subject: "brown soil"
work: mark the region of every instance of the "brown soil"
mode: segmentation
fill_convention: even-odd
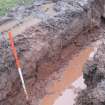
[[[89,56],[89,55],[93,50],[92,48],[86,48],[86,46],[94,41],[98,40],[98,36],[102,36],[103,32],[103,28],[97,28],[93,30],[94,25],[95,26],[99,26],[95,24],[99,21],[96,19],[96,23],[89,21],[96,18],[100,19],[99,14],[95,18],[93,15],[92,19],[88,18],[88,15],[90,15],[90,12],[86,11],[83,12],[83,16],[81,15],[82,11],[75,12],[80,14],[80,15],[74,15],[75,11],[71,11],[73,12],[73,14],[69,13],[70,11],[68,6],[67,9],[67,14],[64,10],[63,16],[61,13],[62,17],[58,15],[59,18],[54,19],[48,19],[48,21],[45,21],[40,23],[40,19],[38,19],[31,17],[26,18],[23,22],[19,23],[16,21],[12,21],[11,23],[7,23],[1,26],[0,27],[0,31],[12,31],[15,37],[16,47],[22,62],[23,69],[23,73],[30,99],[30,105],[39,105],[39,101],[43,98],[43,99],[40,104],[41,105],[51,105],[55,102],[54,101],[65,88],[66,88],[75,80],[82,74],[82,69],[85,62]],[[14,60],[11,56],[11,52],[9,46],[7,45],[8,49],[7,54],[7,59],[8,57],[7,63],[2,64],[1,66],[1,72],[3,71],[2,75],[0,79],[0,81],[4,80],[1,78],[6,78],[6,80],[2,82],[1,81],[3,88],[1,91],[3,94],[0,94],[0,105],[12,105],[10,104],[19,105],[26,105],[26,101],[23,89],[20,84],[20,80],[15,67]],[[46,13],[47,14],[51,16],[55,12],[51,9],[49,9],[49,5],[43,5],[42,8]],[[3,68],[4,64],[5,64],[8,69],[7,73],[7,69]],[[62,3],[60,6],[61,8],[64,4],[66,3]],[[95,13],[96,8],[91,12]],[[80,7],[80,11],[85,9]],[[78,53],[78,55],[74,57],[72,56],[76,54]],[[51,4],[50,7],[53,7],[53,4]],[[68,61],[70,61],[68,65],[67,66]],[[73,10],[77,9],[76,8],[74,4],[75,9]],[[44,15],[40,18],[44,17]],[[73,20],[72,22],[70,21]]]
[[[83,50],[76,56],[74,57],[73,58],[70,62],[68,66],[67,66],[62,74],[62,78],[59,80],[57,80],[53,81],[52,85],[48,88],[49,93],[53,93],[48,95],[47,95],[43,98],[41,104],[39,105],[53,105],[53,104],[55,100],[63,90],[69,86],[72,82],[82,75],[82,71],[84,63],[85,63],[88,58],[90,54],[93,50],[92,48],[87,48]]]

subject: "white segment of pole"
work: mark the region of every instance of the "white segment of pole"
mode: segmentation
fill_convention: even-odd
[[[29,99],[27,90],[26,89],[25,82],[23,77],[21,68],[18,68],[18,70],[22,84],[26,97],[27,101]]]

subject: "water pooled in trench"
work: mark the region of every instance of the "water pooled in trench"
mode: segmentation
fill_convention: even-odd
[[[54,103],[62,92],[65,91],[66,88],[68,88],[68,86],[72,85],[72,84],[75,80],[79,80],[77,79],[82,76],[82,69],[84,64],[89,57],[90,53],[94,50],[91,48],[87,48],[83,50],[78,54],[79,55],[74,56],[72,60],[71,60],[69,64],[65,69],[62,75],[62,78],[59,80],[55,80],[53,83],[48,89],[49,92],[53,94],[49,94],[44,97],[41,101],[40,105],[57,105],[56,103],[54,104]],[[75,97],[72,90],[69,91],[71,91],[71,95],[73,95],[70,97]],[[69,94],[68,96],[70,96]],[[71,104],[70,102],[69,104]],[[80,80],[81,82],[81,79]]]

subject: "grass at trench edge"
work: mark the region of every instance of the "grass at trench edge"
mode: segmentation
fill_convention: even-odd
[[[26,5],[31,4],[33,0],[0,0],[0,16],[1,16],[5,15],[8,11],[14,7],[16,7],[18,5]]]

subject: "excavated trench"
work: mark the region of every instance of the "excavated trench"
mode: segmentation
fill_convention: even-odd
[[[53,105],[55,100],[63,90],[69,86],[72,82],[82,75],[82,69],[84,64],[89,57],[90,53],[93,52],[95,47],[97,47],[94,42],[99,41],[103,39],[105,31],[104,18],[104,0],[81,0],[79,1],[67,0],[58,1],[43,3],[37,5],[33,5],[30,8],[38,15],[31,18],[29,22],[29,18],[20,23],[17,24],[17,20],[12,22],[13,27],[5,28],[9,23],[3,24],[0,27],[1,27],[0,31],[5,33],[8,31],[12,31],[14,35],[15,44],[20,60],[21,60],[22,70],[27,89],[29,96],[29,101],[25,100],[25,95],[21,85],[21,83],[16,67],[14,58],[12,54],[10,46],[8,41],[8,37],[0,40],[1,45],[0,50],[0,105]],[[77,97],[77,105],[105,105],[98,103],[99,104],[87,103],[89,98],[83,99],[83,95],[87,93],[87,89]],[[90,77],[86,78],[84,72],[84,76],[87,80],[86,81],[87,87],[93,84],[89,81]],[[94,86],[92,86],[89,91],[89,92],[94,91]],[[41,8],[46,11],[41,11],[40,8]]]

